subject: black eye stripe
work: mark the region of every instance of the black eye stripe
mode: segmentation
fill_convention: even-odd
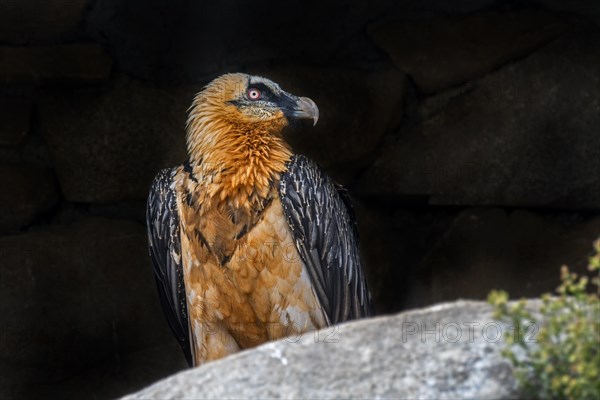
[[[248,86],[248,92],[252,89],[256,89],[260,91],[261,93],[261,99],[268,100],[272,100],[276,97],[272,91],[268,86],[263,83],[258,82],[256,83],[250,83]]]
[[[257,104],[262,105],[265,103],[270,103],[274,106],[287,109],[291,109],[294,107],[295,103],[293,96],[291,97],[277,86],[273,87],[263,82],[257,81],[254,82],[250,79],[247,83],[245,93],[242,93],[238,99],[229,100],[228,103],[235,105],[238,107],[250,107]],[[250,92],[254,89],[260,91],[260,96],[257,98],[250,97]]]

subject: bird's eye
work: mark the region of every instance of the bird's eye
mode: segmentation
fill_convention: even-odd
[[[250,88],[247,93],[249,99],[253,100],[257,100],[260,99],[261,95],[261,91],[255,88]]]

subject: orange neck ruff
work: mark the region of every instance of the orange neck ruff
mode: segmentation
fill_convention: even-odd
[[[211,208],[215,206],[220,208],[231,207],[249,211],[259,209],[284,170],[285,164],[292,155],[291,149],[281,136],[281,132],[288,122],[282,113],[271,119],[262,121],[232,112],[228,105],[205,102],[198,104],[195,100],[188,122],[187,146],[193,171],[199,183],[198,193],[203,207]]]

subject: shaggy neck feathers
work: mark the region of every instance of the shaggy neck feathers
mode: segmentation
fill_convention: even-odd
[[[221,206],[233,206],[234,208],[259,209],[269,195],[274,182],[278,180],[292,154],[291,150],[281,136],[281,131],[288,122],[284,117],[261,122],[231,111],[231,105],[209,101],[204,93],[203,98],[197,97],[192,106],[187,126],[187,145],[194,174],[198,180],[201,190],[203,203]]]

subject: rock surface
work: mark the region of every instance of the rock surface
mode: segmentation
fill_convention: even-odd
[[[431,93],[479,77],[510,60],[522,57],[566,31],[570,27],[567,22],[547,12],[536,10],[518,10],[520,11],[488,12],[462,16],[452,16],[428,18],[415,20],[395,20],[376,24],[370,28],[370,34],[376,43],[388,53],[397,67],[414,79],[418,87],[424,92]]]
[[[4,211],[0,215],[0,231],[16,230],[30,224],[36,217],[52,208],[59,200],[59,195],[55,177],[50,170],[43,168],[7,165],[0,165],[0,181],[4,187],[0,192],[0,209]]]
[[[555,11],[568,13],[572,13],[590,20],[600,27],[600,3],[593,1],[568,1],[568,2],[560,0],[533,0],[532,2]]]
[[[520,209],[508,210],[492,207],[455,209],[443,207],[396,207],[380,203],[368,205],[354,200],[355,209],[358,219],[362,253],[370,289],[377,311],[384,313],[420,307],[442,301],[450,301],[462,297],[484,300],[491,289],[502,287],[515,297],[533,297],[554,291],[559,284],[560,268],[564,263],[577,273],[587,272],[587,261],[593,241],[600,237],[600,218],[597,213],[585,214],[566,211],[549,211]]]
[[[390,0],[368,4],[361,1],[353,1],[342,6],[337,3],[294,2],[289,9],[269,0],[252,3],[238,2],[191,2],[179,0],[169,3],[138,0],[99,0],[94,2],[86,16],[86,27],[101,42],[113,49],[116,62],[122,70],[135,77],[155,80],[182,79],[205,80],[208,76],[237,70],[242,66],[266,60],[290,60],[310,64],[319,59],[362,59],[363,52],[349,52],[363,28],[365,22],[390,8]],[[291,33],[295,39],[289,41]]]
[[[432,249],[452,225],[458,212],[453,210],[402,208],[379,203],[369,205],[353,198],[353,204],[358,223],[360,238],[360,246],[370,290],[376,310],[384,314],[431,304],[430,299],[430,274],[421,275],[426,270],[422,268],[423,259]]]
[[[197,89],[191,88],[162,89],[122,78],[107,90],[91,91],[56,92],[48,95],[40,106],[41,128],[55,160],[57,172],[63,193],[67,200],[78,202],[112,202],[128,200],[146,200],[152,178],[163,168],[174,166],[186,160],[185,143],[185,132],[186,112]]]
[[[176,0],[169,3],[138,0],[95,0],[84,17],[87,30],[100,42],[111,48],[119,68],[135,77],[154,80],[183,79],[203,80],[212,75],[226,71],[232,72],[246,65],[266,60],[279,62],[286,61],[317,65],[325,63],[340,62],[344,64],[366,64],[380,58],[377,49],[366,37],[363,29],[367,23],[394,15],[422,16],[437,11],[444,14],[468,13],[491,6],[494,0],[457,0],[450,2],[439,0],[406,0],[401,2],[390,0],[367,2],[356,0],[342,2],[296,1],[287,8],[272,0],[253,2],[191,2],[184,0]],[[256,23],[248,28],[253,21],[268,21],[268,23]]]
[[[96,44],[71,44],[67,45],[39,46],[35,47],[16,47],[0,46],[0,83],[22,84],[43,83],[94,83],[106,81],[110,74],[112,62],[110,58],[102,48]]]
[[[353,322],[298,338],[294,337],[271,343],[175,375],[123,399],[232,398],[336,398],[503,399],[519,397],[511,366],[499,353],[503,347],[502,334],[508,327],[491,319],[491,307],[483,303],[459,301],[391,316]]]
[[[82,14],[87,3],[87,0],[48,0],[41,2],[34,0],[19,0],[17,1],[6,1],[0,2],[0,43],[14,44],[46,43],[68,38],[75,33],[82,18]]]
[[[25,99],[2,97],[0,100],[0,121],[2,121],[2,125],[0,128],[0,146],[17,146],[21,143],[29,131],[32,113],[32,102]]]
[[[478,81],[450,99],[445,107],[433,111],[425,104],[418,110],[422,119],[404,126],[394,143],[387,146],[381,155],[360,179],[359,188],[366,195],[411,195],[430,196],[430,203],[448,205],[486,205],[591,208],[600,209],[600,136],[598,132],[600,128],[600,32],[586,32],[562,38],[520,62],[508,66]]]
[[[148,252],[145,227],[137,223],[99,218],[85,218],[71,225],[46,227],[16,235],[0,237],[0,291],[2,298],[0,305],[0,353],[3,357],[0,361],[0,398],[17,398],[82,397],[75,388],[97,386],[90,398],[106,398],[118,396],[125,390],[134,390],[182,367],[185,363],[182,353],[174,342],[159,305]]]
[[[509,212],[495,208],[466,209],[458,215],[453,224],[424,259],[420,266],[422,273],[430,276],[428,303],[453,300],[460,297],[484,300],[491,289],[500,288],[508,291],[513,298],[538,296],[542,293],[552,293],[559,284],[560,266],[567,265],[575,272],[586,273],[588,257],[593,241],[600,237],[600,216],[583,222],[575,216],[564,215],[559,217],[546,216],[523,210]]]

